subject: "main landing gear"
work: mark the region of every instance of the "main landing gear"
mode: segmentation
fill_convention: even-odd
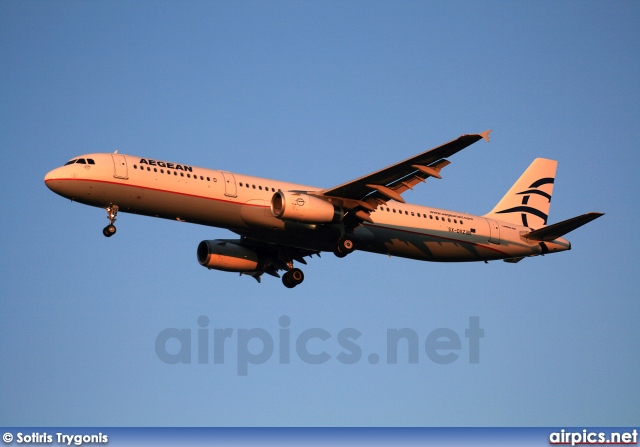
[[[107,237],[113,236],[116,232],[116,228],[114,224],[119,208],[117,205],[112,205],[106,208],[108,218],[110,223],[103,230],[103,235]]]
[[[304,281],[304,275],[301,269],[296,268],[292,268],[286,272],[282,277],[282,281],[286,288],[292,288],[298,285]]]
[[[342,258],[353,252],[355,249],[355,243],[349,234],[343,236],[339,239],[335,249],[334,248],[334,253],[337,257]]]

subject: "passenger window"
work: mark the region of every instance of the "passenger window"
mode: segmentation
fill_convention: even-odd
[[[157,172],[157,168],[154,168],[154,172]]]

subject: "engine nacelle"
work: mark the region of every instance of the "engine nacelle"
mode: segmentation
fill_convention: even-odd
[[[271,210],[274,216],[285,221],[299,222],[316,224],[331,223],[336,223],[341,221],[344,215],[343,209],[325,200],[302,193],[298,193],[278,191],[273,196],[271,202]]]
[[[238,245],[239,240],[235,241],[231,240],[204,240],[198,245],[197,252],[197,257],[200,264],[208,268],[230,272],[250,272],[258,270],[263,267],[262,263],[258,255],[254,250]]]

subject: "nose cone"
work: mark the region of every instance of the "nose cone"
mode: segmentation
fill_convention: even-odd
[[[44,181],[46,185],[50,188],[51,188],[51,183],[56,177],[56,173],[57,169],[55,169],[53,170],[48,172],[44,177]]]
[[[53,171],[50,171],[45,175],[44,180],[45,184],[51,180],[55,179],[55,170],[51,170]]]
[[[54,192],[59,193],[59,188],[61,184],[60,180],[64,177],[61,174],[61,168],[57,168],[50,171],[45,175],[44,180],[46,186]]]

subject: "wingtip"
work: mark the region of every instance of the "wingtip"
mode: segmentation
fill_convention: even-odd
[[[478,134],[486,141],[488,142],[490,141],[489,134],[493,131],[491,130],[487,130],[484,132]]]

